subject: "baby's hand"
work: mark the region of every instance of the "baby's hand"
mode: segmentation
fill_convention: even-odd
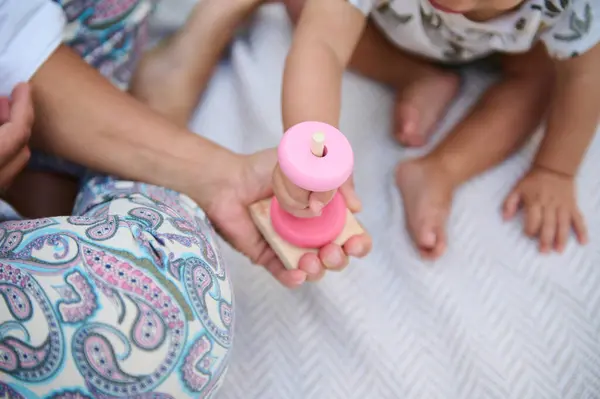
[[[310,192],[295,185],[283,174],[278,163],[273,174],[273,191],[280,205],[284,210],[293,215],[299,217],[312,217],[319,216],[324,208],[331,200],[335,194],[335,190],[326,192]],[[354,190],[352,175],[339,189],[345,200],[348,208],[354,213],[360,211],[361,204]]]
[[[521,205],[524,210],[524,229],[527,236],[539,238],[540,251],[546,253],[554,249],[561,253],[564,249],[572,227],[580,244],[584,244],[588,241],[586,226],[577,204],[575,193],[574,177],[540,167],[534,166],[529,172],[513,189],[504,203],[504,220],[512,219]]]

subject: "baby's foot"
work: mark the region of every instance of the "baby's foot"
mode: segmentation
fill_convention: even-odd
[[[396,170],[396,181],[402,195],[406,222],[408,230],[414,242],[422,257],[428,259],[436,259],[445,251],[447,244],[445,226],[451,205],[454,186],[449,181],[444,169],[425,159],[416,159],[399,164]]]
[[[187,109],[197,103],[199,94],[188,81],[188,75],[185,63],[179,60],[174,47],[170,45],[170,40],[168,39],[151,50],[145,52],[136,69],[131,81],[129,91],[136,98],[170,119],[187,121]]]
[[[184,27],[151,50],[145,52],[136,69],[130,85],[130,93],[135,97],[169,118],[181,123],[187,123],[190,113],[196,105],[204,87],[199,77],[211,71],[213,65],[206,65],[208,61],[203,61],[202,56],[211,59],[224,50],[229,41],[223,38],[232,39],[234,32],[230,27],[231,23],[241,25],[256,8],[264,3],[274,2],[270,0],[238,0],[227,2],[220,0],[204,0],[197,4],[188,18]],[[206,49],[206,45],[214,47]],[[213,19],[222,18],[217,22]]]
[[[394,126],[395,138],[404,146],[417,147],[425,145],[440,119],[442,118],[447,108],[457,93],[460,81],[459,76],[454,73],[442,71],[436,68],[429,68],[420,75],[413,82],[398,91],[395,105]]]

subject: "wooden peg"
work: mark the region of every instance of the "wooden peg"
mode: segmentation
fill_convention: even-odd
[[[312,134],[311,145],[311,151],[314,155],[318,157],[322,157],[324,156],[325,144],[325,137],[324,133],[320,132],[319,132]]]

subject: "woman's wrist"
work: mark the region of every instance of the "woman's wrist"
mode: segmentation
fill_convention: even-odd
[[[213,142],[195,134],[191,133],[182,136],[173,143],[171,150],[173,157],[163,158],[155,168],[161,182],[156,183],[187,195],[196,201],[201,208],[206,209],[214,200],[214,196],[225,187],[235,185],[234,181],[240,174],[243,156],[235,153]]]

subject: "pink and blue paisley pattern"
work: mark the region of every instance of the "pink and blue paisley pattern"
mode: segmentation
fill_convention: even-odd
[[[219,386],[226,371],[232,339],[233,317],[232,292],[211,225],[204,214],[191,199],[170,190],[139,183],[119,181],[109,177],[92,177],[83,184],[72,216],[34,220],[17,220],[0,223],[0,398],[22,399],[163,399],[210,398]],[[118,86],[125,88],[144,42],[145,24],[154,0],[55,0],[63,6],[69,23],[67,42],[88,62]],[[65,162],[63,170],[71,173],[71,165]]]
[[[127,87],[137,61],[147,41],[147,22],[157,0],[53,0],[63,7],[69,27],[66,31],[65,42],[81,55],[88,63],[121,88]]]
[[[0,397],[19,398],[69,399],[114,398],[156,399],[209,398],[218,387],[227,367],[228,353],[231,345],[233,314],[231,287],[216,245],[215,235],[205,215],[189,198],[169,190],[139,183],[118,181],[108,177],[94,177],[86,182],[78,198],[73,216],[0,223]]]

